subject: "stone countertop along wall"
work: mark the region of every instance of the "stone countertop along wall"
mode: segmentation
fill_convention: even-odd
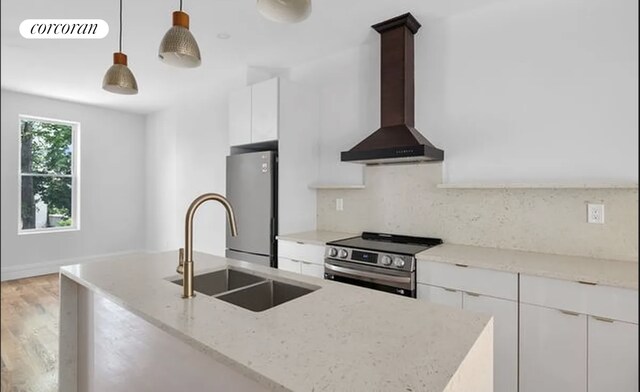
[[[417,260],[440,262],[452,264],[462,264],[475,267],[570,281],[587,282],[609,286],[638,290],[638,262],[608,260],[573,256],[566,256],[541,253],[461,245],[444,244],[425,250],[417,255]]]
[[[359,233],[329,232],[331,231],[308,231],[310,232],[292,233],[280,235],[276,236],[278,240],[292,241],[323,246],[328,242],[358,236]]]
[[[447,243],[619,260],[638,261],[638,189],[438,189],[437,185],[442,182],[442,163],[433,164],[374,166],[365,168],[366,188],[358,190],[318,190],[318,230],[348,232],[375,231],[413,235],[440,237]],[[587,224],[586,219],[586,202],[605,203],[605,224]],[[335,211],[335,198],[344,198],[344,211]]]

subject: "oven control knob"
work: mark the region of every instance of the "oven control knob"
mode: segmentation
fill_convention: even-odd
[[[396,257],[395,259],[394,257],[394,262],[393,262],[395,267],[400,268],[404,267],[405,263],[405,262],[402,258],[398,257]]]
[[[384,255],[381,260],[382,264],[386,266],[390,265],[392,262],[392,260],[390,256],[386,255]]]
[[[328,252],[330,257],[336,257],[338,253],[337,249],[335,248],[329,248],[329,252]]]
[[[342,248],[339,252],[339,257],[342,258],[347,258],[348,254],[347,250],[343,249]]]

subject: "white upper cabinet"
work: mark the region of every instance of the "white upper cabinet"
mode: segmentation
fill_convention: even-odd
[[[252,93],[251,85],[246,87],[232,92],[229,97],[229,144],[232,146],[238,146],[252,143],[251,139]]]
[[[252,85],[251,132],[252,143],[256,143],[276,140],[278,139],[279,119],[279,78],[274,78]]]
[[[317,182],[318,174],[319,137],[318,132],[319,117],[318,113],[319,103],[315,88],[275,77],[238,90],[229,96],[229,143],[231,147],[241,147],[252,144],[277,141],[278,155],[278,233],[291,233],[316,230],[316,191],[309,188],[310,184]]]
[[[639,387],[638,378],[638,325],[599,317],[589,316],[588,321],[588,392],[637,392]]]
[[[279,102],[279,78],[273,78],[232,92],[229,97],[229,146],[238,146],[269,141],[278,140],[280,111]]]

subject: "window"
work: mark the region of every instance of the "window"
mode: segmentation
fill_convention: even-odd
[[[19,198],[20,202],[18,232],[23,233],[79,229],[78,188],[79,183],[78,168],[78,139],[79,123],[24,116],[20,116],[20,145]]]

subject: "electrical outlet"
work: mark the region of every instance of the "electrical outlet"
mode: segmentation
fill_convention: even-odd
[[[336,211],[343,211],[344,207],[343,203],[343,199],[341,198],[337,198],[336,201]]]
[[[605,224],[604,209],[604,204],[593,204],[589,203],[587,206],[587,223]]]

